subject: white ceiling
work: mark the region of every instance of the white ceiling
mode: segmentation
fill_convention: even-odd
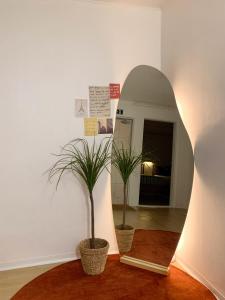
[[[128,4],[132,4],[144,6],[159,7],[161,7],[164,1],[165,0],[96,0],[94,1],[109,2],[120,3],[120,4],[124,3]]]

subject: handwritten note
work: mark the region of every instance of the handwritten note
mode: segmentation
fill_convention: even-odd
[[[108,87],[93,86],[89,87],[89,94],[90,112],[90,116],[93,117],[109,117],[110,115],[110,102],[109,87]]]
[[[84,118],[84,135],[87,136],[94,136],[98,134],[98,126],[97,119],[96,117],[92,117],[90,118]]]

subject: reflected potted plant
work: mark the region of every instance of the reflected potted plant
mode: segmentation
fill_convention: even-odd
[[[109,245],[109,244],[106,240],[95,237],[95,229],[94,206],[93,190],[98,179],[104,169],[107,169],[107,166],[110,162],[111,157],[110,153],[111,143],[111,138],[103,139],[99,145],[94,141],[92,145],[89,145],[87,140],[78,138],[71,141],[63,147],[60,154],[54,154],[58,158],[55,163],[49,170],[49,180],[56,176],[57,176],[56,190],[62,177],[66,172],[70,172],[75,176],[79,176],[82,180],[88,190],[91,210],[91,237],[80,242],[79,247],[81,257],[81,261],[84,272],[90,275],[96,275],[102,273],[105,267]]]
[[[122,220],[122,224],[116,226],[116,233],[119,250],[121,252],[126,252],[130,251],[132,245],[134,233],[135,230],[133,226],[126,224],[126,215],[128,200],[128,185],[130,176],[136,168],[137,166],[141,164],[143,156],[142,153],[137,154],[131,149],[125,149],[124,147],[118,148],[115,143],[113,143],[112,154],[112,165],[118,170],[123,182],[123,203]]]

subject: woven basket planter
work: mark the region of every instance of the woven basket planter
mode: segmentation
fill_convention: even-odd
[[[126,225],[125,229],[121,229],[122,227],[122,225],[117,225],[116,228],[116,234],[118,246],[120,252],[123,253],[127,252],[131,250],[134,234],[135,230],[132,226]]]
[[[107,258],[108,248],[109,250],[109,244],[106,240],[97,238],[95,240],[96,249],[91,249],[90,246],[90,239],[86,239],[80,242],[79,248],[80,250],[81,257],[81,261],[84,272],[88,274],[89,275],[97,275],[103,272],[104,271]]]

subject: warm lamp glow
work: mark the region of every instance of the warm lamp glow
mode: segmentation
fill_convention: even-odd
[[[142,165],[143,165],[143,170],[142,168],[143,172],[141,172],[145,175],[151,176],[153,175],[153,171],[154,163],[149,161],[144,161]]]
[[[184,246],[184,239],[182,235],[181,236],[178,243],[176,251],[180,252],[178,251],[181,250]]]
[[[155,164],[152,162],[146,161],[142,163],[145,165],[143,166],[151,167]]]
[[[182,106],[180,102],[176,100],[177,107],[180,115],[182,119],[184,118],[184,114]]]

